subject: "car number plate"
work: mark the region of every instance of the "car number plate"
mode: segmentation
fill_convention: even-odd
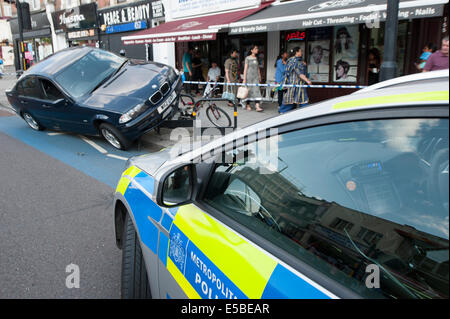
[[[173,102],[175,99],[177,95],[175,91],[174,91],[157,109],[160,114],[166,110]]]

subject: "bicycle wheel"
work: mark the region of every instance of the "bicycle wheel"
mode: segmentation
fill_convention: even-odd
[[[211,123],[217,127],[231,127],[231,120],[229,116],[225,111],[218,107],[214,104],[212,104],[207,108],[206,113],[208,118]]]

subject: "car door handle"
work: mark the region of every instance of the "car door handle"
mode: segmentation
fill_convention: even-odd
[[[21,100],[20,103],[23,104],[28,104],[28,102],[26,101]]]
[[[41,106],[44,108],[50,108],[53,106],[44,104]]]

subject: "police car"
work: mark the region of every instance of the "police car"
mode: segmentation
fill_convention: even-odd
[[[171,149],[130,159],[116,189],[114,207],[116,243],[123,250],[122,273],[122,298],[222,298],[226,299],[289,298],[449,298],[449,126],[448,70],[445,77],[427,73],[427,78],[409,77],[350,95],[326,101],[267,120],[237,131],[177,156]]]

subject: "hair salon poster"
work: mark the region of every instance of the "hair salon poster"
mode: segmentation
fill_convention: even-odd
[[[333,80],[337,82],[356,82],[357,79],[358,65],[359,30],[358,24],[353,26],[338,26],[334,28],[334,42],[333,75]]]

